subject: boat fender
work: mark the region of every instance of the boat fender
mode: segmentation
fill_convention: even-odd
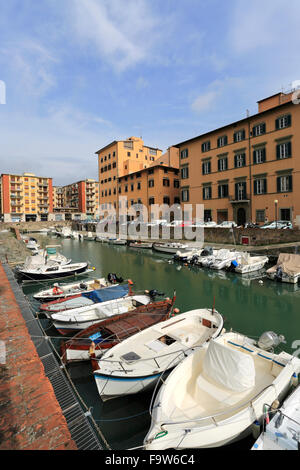
[[[293,387],[297,387],[298,385],[298,375],[295,373],[294,373],[291,380],[292,384]]]
[[[95,357],[95,344],[96,343],[92,342],[89,349],[89,357]]]
[[[261,433],[261,427],[259,421],[256,420],[252,425],[252,435],[255,440],[258,438]]]
[[[271,405],[271,408],[274,409],[278,409],[280,405],[280,403],[278,399],[275,399]]]

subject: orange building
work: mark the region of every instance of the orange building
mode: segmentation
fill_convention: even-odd
[[[118,179],[118,206],[114,208],[119,212],[119,219],[121,223],[135,218],[135,214],[121,215],[128,209],[135,204],[142,204],[146,211],[141,208],[138,215],[144,214],[142,217],[144,221],[153,219],[164,218],[164,214],[155,214],[154,209],[154,204],[159,206],[166,205],[171,206],[174,204],[180,205],[180,190],[179,169],[161,163],[157,163],[146,169],[123,176]]]
[[[37,221],[42,221],[53,220],[53,193],[52,178],[38,177],[31,173],[24,173],[23,175],[1,174],[1,217],[4,222]]]
[[[300,159],[298,155],[300,148],[300,106],[292,103],[292,94],[279,93],[258,102],[258,113],[176,145],[179,150],[180,157],[181,203],[193,204],[193,218],[196,213],[196,204],[204,204],[204,219],[219,222],[226,220],[235,221],[239,226],[249,221],[261,223],[274,220],[288,220],[300,225]]]
[[[99,183],[92,179],[87,179],[61,187],[58,186],[54,187],[54,211],[56,220],[61,219],[69,220],[76,219],[84,220],[85,219],[94,219],[97,217],[99,210]]]

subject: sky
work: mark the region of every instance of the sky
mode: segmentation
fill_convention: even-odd
[[[132,136],[142,137],[145,144],[166,151],[168,147],[242,118],[257,111],[257,101],[280,91],[290,89],[292,82],[300,80],[299,0],[161,0],[0,0],[0,86],[0,155],[0,173],[21,173],[28,171],[40,176],[53,177],[54,185],[64,185],[87,178],[97,178],[97,159],[95,152],[114,140],[122,140]]]

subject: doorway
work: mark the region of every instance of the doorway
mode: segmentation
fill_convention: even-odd
[[[239,208],[237,211],[237,224],[238,226],[245,225],[246,221],[246,212],[244,208]]]

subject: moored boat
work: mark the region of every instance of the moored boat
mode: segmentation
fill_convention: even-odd
[[[85,262],[81,263],[72,263],[65,265],[59,265],[56,263],[51,261],[43,266],[39,265],[35,267],[30,263],[28,266],[25,261],[25,265],[16,267],[15,271],[18,277],[22,280],[31,280],[29,281],[37,280],[41,281],[46,280],[57,279],[78,274],[86,272],[88,268],[88,263]]]
[[[276,265],[275,265],[266,271],[267,276],[269,279],[285,283],[289,283],[294,284],[298,283],[300,276],[300,255],[296,254],[284,253],[280,253]]]
[[[263,269],[266,264],[269,260],[267,256],[251,256],[249,253],[245,252],[241,252],[234,267],[234,271],[238,273],[243,274],[254,272]]]
[[[153,250],[161,252],[171,254],[176,254],[177,251],[190,251],[190,245],[172,242],[169,243],[154,243],[153,246]]]
[[[253,421],[262,421],[264,410],[264,404],[279,400],[287,394],[291,386],[291,378],[300,371],[300,359],[285,352],[275,354],[256,346],[254,341],[241,334],[231,332],[226,333],[211,341],[208,347],[196,350],[174,369],[162,385],[152,404],[152,422],[144,443],[146,450],[162,450],[170,448],[182,449],[191,448],[209,448],[222,446],[243,438],[251,433]]]
[[[134,241],[136,242],[131,242],[129,243],[129,247],[133,248],[142,249],[152,249],[153,243],[144,242],[140,241]]]
[[[144,294],[146,295],[136,295],[120,298],[83,307],[63,311],[55,313],[49,314],[51,320],[55,328],[63,335],[72,334],[84,329],[102,320],[115,315],[121,315],[130,311],[131,311],[140,306],[149,304],[152,300],[150,295]]]
[[[49,302],[40,305],[40,311],[45,313],[49,315],[52,313],[66,310],[71,309],[78,308],[94,304],[124,297],[130,295],[130,290],[129,286],[124,285],[117,285],[93,290],[89,292],[81,293],[71,296],[66,299],[59,299]]]
[[[98,369],[94,369],[94,375],[99,394],[103,401],[119,396],[140,392],[152,388],[163,371],[173,369],[186,355],[190,354],[193,348],[202,346],[212,338],[216,337],[221,333],[223,326],[223,318],[218,312],[207,309],[197,309],[179,315],[146,329],[115,346],[101,357],[98,363]]]
[[[150,303],[136,308],[135,310],[103,320],[99,323],[93,325],[77,334],[70,340],[61,344],[62,358],[63,362],[68,362],[88,360],[91,358],[99,358],[104,352],[122,341],[151,326],[167,319],[171,314],[175,299],[174,297],[173,300],[167,299]],[[96,368],[98,367],[96,362]]]

